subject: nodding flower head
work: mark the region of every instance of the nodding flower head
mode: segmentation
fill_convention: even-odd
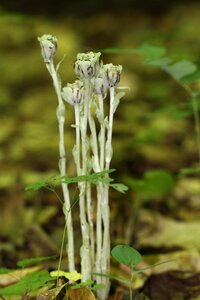
[[[77,59],[74,67],[76,75],[81,79],[91,78],[96,76],[98,74],[99,70],[99,58],[101,54],[100,52],[97,53],[91,52],[87,53],[80,53],[77,55]]]
[[[53,59],[56,54],[57,50],[57,38],[54,36],[45,34],[45,35],[41,36],[43,37],[38,37],[38,41],[40,42],[41,49],[41,53],[45,63],[49,64]]]
[[[113,87],[117,85],[119,83],[120,79],[121,72],[122,70],[122,66],[120,65],[114,65],[111,63],[109,64],[107,64],[103,66],[104,69],[106,73],[106,77],[107,81],[109,87]]]
[[[104,97],[106,97],[107,90],[108,88],[108,84],[106,76],[106,72],[105,72],[104,68],[100,68],[100,70],[98,75],[99,76],[94,78],[94,93],[98,95],[100,95],[100,94]]]
[[[63,99],[67,102],[72,105],[79,104],[81,104],[82,100],[83,92],[83,83],[81,81],[77,80],[75,82],[71,84],[69,83],[63,88],[62,95]]]

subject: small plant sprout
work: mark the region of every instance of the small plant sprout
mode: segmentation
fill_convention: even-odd
[[[75,272],[74,257],[74,241],[71,210],[72,206],[68,186],[69,183],[77,183],[79,191],[80,224],[82,237],[82,245],[80,250],[81,264],[81,279],[82,283],[87,282],[95,278],[98,286],[104,287],[97,290],[97,295],[99,300],[106,300],[108,296],[110,286],[109,277],[96,276],[92,275],[96,273],[105,274],[109,274],[110,264],[110,226],[109,191],[110,186],[123,193],[128,189],[122,184],[114,184],[109,176],[110,171],[110,165],[113,153],[112,146],[112,138],[114,114],[117,108],[120,99],[124,94],[124,92],[116,93],[115,89],[120,80],[122,66],[110,64],[103,65],[100,61],[101,52],[78,53],[74,68],[75,73],[78,78],[74,83],[68,84],[62,88],[57,71],[58,67],[55,69],[53,61],[57,50],[57,38],[51,35],[44,35],[38,39],[41,46],[41,53],[47,68],[53,80],[53,84],[57,95],[58,103],[57,115],[59,128],[60,142],[59,146],[60,158],[59,162],[60,170],[60,178],[64,199],[64,210],[67,227],[69,272]],[[75,144],[72,151],[76,169],[77,177],[69,178],[66,175],[66,159],[64,135],[65,111],[65,104],[71,104],[74,108],[74,114],[75,124],[71,127],[75,127]],[[108,96],[109,113],[106,115],[104,107],[104,101],[106,101]],[[95,183],[95,187],[91,185]]]
[[[132,287],[134,278],[138,273],[142,273],[146,270],[164,263],[171,262],[172,260],[154,264],[147,267],[141,269],[136,266],[142,261],[142,257],[140,253],[135,249],[127,245],[118,245],[113,248],[111,252],[112,256],[115,260],[121,264],[124,264],[130,267],[131,271],[130,279],[122,278],[117,276],[111,275],[108,277],[121,281],[123,281],[129,284],[129,299],[132,300],[133,298],[133,291]],[[107,277],[107,275],[104,276]]]

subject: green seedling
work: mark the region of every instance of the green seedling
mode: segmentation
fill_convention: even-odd
[[[134,299],[133,298],[133,291],[132,287],[134,279],[134,278],[137,274],[142,273],[146,270],[164,263],[170,262],[171,261],[167,261],[159,263],[154,264],[144,268],[137,268],[137,265],[142,261],[142,257],[140,253],[135,249],[127,245],[117,245],[112,249],[111,253],[113,258],[118,262],[127,266],[132,270],[130,276],[130,280],[116,276],[111,276],[111,278],[121,281],[123,281],[129,284],[129,294],[130,300]]]

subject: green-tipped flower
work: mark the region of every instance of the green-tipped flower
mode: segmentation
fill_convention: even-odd
[[[81,79],[87,78],[91,78],[98,75],[99,69],[99,58],[101,54],[100,52],[97,53],[91,52],[87,53],[80,53],[77,55],[77,59],[74,67],[76,75]]]
[[[44,60],[44,62],[49,64],[53,59],[56,54],[57,50],[57,38],[54,36],[45,34],[41,37],[38,37],[38,41],[40,42],[41,49],[41,53]]]
[[[111,63],[109,64],[107,64],[103,66],[104,69],[106,73],[106,77],[107,81],[109,87],[113,87],[119,83],[120,79],[121,72],[122,70],[122,66],[120,65],[114,65]]]
[[[75,82],[71,84],[69,83],[63,88],[62,95],[63,99],[67,102],[72,105],[79,104],[81,103],[83,94],[83,83],[81,81],[77,80]]]

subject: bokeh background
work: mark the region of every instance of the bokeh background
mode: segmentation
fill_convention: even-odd
[[[198,155],[194,122],[191,100],[185,90],[172,78],[159,68],[144,64],[141,56],[130,51],[111,53],[103,51],[107,48],[137,48],[146,43],[167,49],[165,54],[175,61],[183,59],[192,61],[199,66],[200,37],[199,33],[200,21],[200,1],[137,1],[126,0],[108,1],[19,1],[1,0],[0,11],[0,171],[0,266],[13,267],[20,258],[59,254],[64,222],[61,205],[53,194],[44,190],[37,192],[25,192],[25,185],[57,173],[58,145],[58,135],[56,114],[57,101],[50,78],[41,57],[39,44],[36,38],[46,33],[56,35],[59,41],[58,47],[57,62],[66,54],[60,69],[63,84],[74,81],[73,65],[77,52],[94,51],[102,51],[103,62],[124,65],[120,86],[129,86],[115,116],[113,142],[114,152],[112,167],[117,170],[114,175],[115,179],[128,185],[130,190],[124,195],[111,191],[111,224],[112,244],[127,243],[138,248],[151,262],[176,258],[173,264],[160,266],[158,271],[178,270],[198,273],[200,268],[199,252],[200,248],[200,183],[198,174],[180,176],[180,169],[198,165]],[[74,141],[74,130],[70,126],[73,122],[73,111],[68,106],[66,118],[66,146],[68,154],[68,172],[72,177],[75,171],[71,151]],[[78,235],[78,216],[75,210],[75,221]],[[71,190],[73,197],[77,197],[77,191]],[[196,91],[200,86],[198,80],[195,84]]]

